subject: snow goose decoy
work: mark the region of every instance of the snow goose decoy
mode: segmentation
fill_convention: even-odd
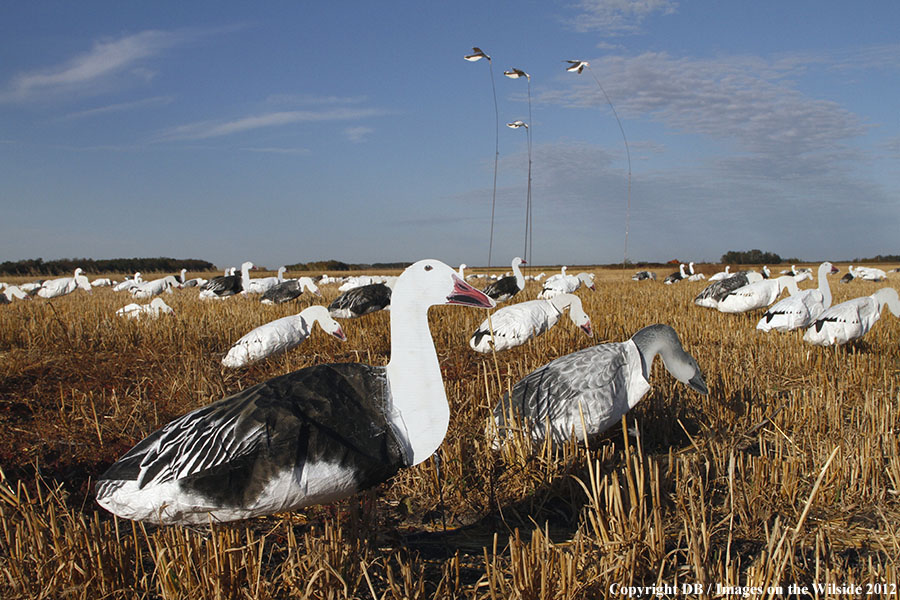
[[[730,266],[726,265],[725,270],[720,272],[718,272],[713,275],[709,277],[708,281],[712,282],[726,279],[731,276],[730,270]]]
[[[200,524],[212,521],[231,521],[298,509],[306,506],[334,501],[387,480],[402,468],[413,466],[429,458],[444,440],[451,415],[428,322],[428,307],[439,304],[458,304],[487,308],[496,306],[492,300],[460,279],[453,269],[438,260],[422,260],[407,268],[395,284],[391,317],[391,359],[386,367],[349,363],[312,366],[263,382],[177,418],[136,445],[100,477],[95,488],[98,504],[124,518],[162,523]]]
[[[581,272],[574,276],[565,274],[552,277],[545,281],[537,298],[545,299],[549,299],[561,294],[569,294],[573,293],[583,285],[584,285],[593,292],[595,289],[593,273]]]
[[[844,275],[843,275],[839,281],[839,283],[848,283],[854,279],[855,279],[854,271],[854,267],[850,264],[848,267],[848,272]]]
[[[656,280],[656,273],[644,270],[637,272],[632,276],[632,280],[636,281],[651,280]]]
[[[172,294],[171,287],[180,287],[180,284],[174,276],[167,276],[140,284],[136,287],[131,288],[131,293],[134,298],[145,299],[158,295],[164,292]]]
[[[688,281],[698,281],[706,279],[706,276],[702,273],[696,273],[694,269],[694,263],[690,261],[688,271],[689,269],[689,274],[687,278]]]
[[[131,318],[137,318],[143,316],[157,317],[161,314],[170,314],[175,315],[174,311],[162,298],[156,297],[149,304],[143,305],[132,303],[121,308],[116,311],[116,315]]]
[[[127,278],[120,283],[115,285],[112,290],[116,292],[129,290],[140,285],[143,281],[142,276],[140,272],[135,272],[132,278]]]
[[[499,435],[495,445],[506,436],[517,419],[526,423],[533,441],[539,444],[549,437],[554,444],[563,443],[573,437],[582,441],[600,434],[620,421],[621,417],[637,404],[650,388],[649,377],[654,359],[657,355],[661,356],[667,370],[677,379],[702,394],[708,393],[703,373],[694,358],[685,352],[674,329],[667,325],[655,324],[641,329],[627,341],[597,345],[563,356],[532,372],[515,385],[511,394],[504,397],[495,408],[494,417]]]
[[[242,264],[241,271],[241,276],[233,275],[228,275],[216,277],[207,282],[200,294],[200,298],[223,298],[241,293],[250,282],[249,270],[254,266],[252,262],[248,261]]]
[[[682,262],[679,265],[679,271],[670,274],[664,279],[663,283],[667,284],[671,284],[676,283],[688,277],[688,275],[685,270],[685,266]]]
[[[15,299],[20,299],[29,300],[32,298],[18,286],[14,285],[7,285],[0,294],[0,304],[9,304]]]
[[[244,289],[249,293],[254,293],[263,294],[273,287],[284,282],[284,273],[287,267],[283,266],[278,269],[277,276],[274,276],[250,279],[248,284]]]
[[[283,353],[299,345],[311,334],[314,324],[318,323],[323,330],[341,341],[346,341],[346,337],[339,323],[329,316],[327,307],[317,305],[308,307],[297,314],[281,318],[259,326],[240,338],[229,350],[222,360],[222,366],[233,368],[243,367],[271,356]]]
[[[507,301],[523,289],[525,285],[525,281],[519,266],[526,263],[521,257],[515,257],[511,263],[513,275],[501,278],[490,284],[483,289],[484,294],[490,297],[499,303]]]
[[[287,280],[268,289],[263,295],[261,299],[261,303],[266,304],[281,304],[295,299],[302,295],[303,291],[306,290],[318,296],[322,296],[321,292],[313,280],[309,277],[304,276],[296,279]]]
[[[329,314],[334,318],[346,319],[357,318],[361,316],[390,308],[392,293],[392,286],[395,282],[389,283],[375,283],[349,289],[336,298],[328,307]]]
[[[815,321],[825,310],[831,306],[832,296],[827,278],[827,275],[837,271],[830,262],[823,262],[818,269],[818,289],[806,289],[781,300],[769,308],[757,324],[756,328],[763,331],[769,331],[773,329],[780,331],[788,331],[807,327]]]
[[[593,336],[590,319],[583,309],[581,299],[574,294],[561,294],[549,300],[539,299],[505,306],[492,313],[490,319],[483,322],[468,341],[473,350],[483,353],[488,353],[492,350],[501,351],[522,345],[530,339],[541,335],[555,325],[560,319],[565,309],[569,308],[569,316],[572,322],[583,330],[589,337]]]
[[[803,338],[806,342],[823,346],[844,344],[865,335],[879,318],[883,309],[886,305],[895,316],[900,317],[900,302],[897,291],[892,288],[882,288],[870,296],[856,298],[831,307],[823,312],[815,322],[806,331]]]
[[[741,271],[739,272],[730,274],[729,277],[711,283],[695,297],[694,303],[700,306],[708,308],[716,308],[721,300],[733,291],[750,284],[765,280],[766,274],[752,271]]]
[[[731,292],[719,301],[716,307],[720,312],[731,313],[741,313],[769,306],[778,298],[784,289],[788,289],[792,296],[799,292],[794,276],[781,276],[773,279],[769,279],[746,285]]]
[[[884,281],[887,277],[886,272],[881,269],[869,267],[857,267],[855,271],[854,276],[863,280],[874,281]]]
[[[43,282],[42,286],[37,291],[38,296],[49,299],[66,295],[79,288],[91,292],[91,285],[87,278],[82,273],[82,268],[76,268],[72,277],[59,278]]]

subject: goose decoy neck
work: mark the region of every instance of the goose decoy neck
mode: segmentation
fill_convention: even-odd
[[[895,317],[900,317],[900,297],[894,288],[883,288],[874,293],[873,296],[878,303],[880,310],[886,305]]]
[[[644,376],[648,381],[654,358],[657,354],[661,356],[666,369],[678,380],[702,394],[707,394],[708,390],[702,372],[694,359],[688,354],[684,350],[677,334],[673,328],[664,324],[655,324],[643,328],[634,334],[631,339],[638,349],[641,358]]]

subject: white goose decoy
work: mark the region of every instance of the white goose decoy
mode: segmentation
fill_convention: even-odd
[[[520,257],[515,257],[511,263],[513,275],[501,278],[490,284],[483,289],[484,294],[492,298],[497,302],[505,302],[514,296],[525,287],[525,281],[519,266],[523,264],[528,264]]]
[[[53,298],[62,296],[70,293],[79,288],[91,292],[91,286],[89,281],[82,273],[82,268],[76,268],[72,277],[66,277],[45,281],[37,292],[37,295],[43,298]]]
[[[113,285],[113,281],[109,278],[97,278],[91,281],[91,287],[108,287]]]
[[[29,300],[32,298],[18,286],[14,285],[7,285],[0,294],[0,304],[9,304],[15,299],[20,299]]]
[[[552,277],[545,281],[542,287],[542,291],[538,294],[538,298],[543,299],[549,299],[561,294],[569,294],[573,293],[583,285],[595,292],[594,277],[593,273],[581,272],[574,276],[565,274]]]
[[[477,61],[483,58],[491,62],[491,57],[485,53],[478,47],[472,47],[472,54],[466,55],[465,54],[464,59],[468,61],[473,62]]]
[[[339,323],[329,316],[327,307],[317,305],[308,307],[297,314],[281,318],[257,327],[239,339],[229,350],[222,360],[222,366],[233,368],[243,367],[271,356],[285,352],[299,345],[311,334],[314,324],[318,323],[323,330],[341,341],[346,341],[346,337]]]
[[[718,304],[722,299],[735,290],[750,284],[765,280],[767,277],[765,270],[761,273],[752,271],[741,271],[736,273],[732,273],[729,277],[711,283],[695,297],[694,303],[700,306],[708,308],[717,308]]]
[[[696,273],[694,269],[694,262],[689,262],[689,275],[687,278],[688,281],[698,281],[706,279],[705,275],[701,273]]]
[[[567,72],[577,72],[578,74],[582,73],[585,67],[589,67],[589,62],[585,61],[577,60],[566,60],[565,62],[569,63],[569,65],[566,69]]]
[[[178,280],[182,287],[186,282],[186,277],[187,269],[183,267],[180,271],[179,275]]]
[[[494,409],[494,416],[499,435],[495,445],[507,435],[516,419],[526,421],[532,439],[539,444],[549,437],[554,443],[562,443],[573,437],[580,440],[598,435],[617,423],[650,390],[649,377],[654,359],[657,355],[661,356],[667,370],[677,379],[702,394],[708,393],[703,374],[693,357],[685,352],[675,331],[669,325],[655,324],[642,329],[625,342],[601,344],[563,356],[532,372],[515,385],[510,396],[505,396]]]
[[[113,289],[114,292],[129,290],[140,285],[143,281],[142,276],[140,272],[135,272],[132,278],[123,280],[122,282],[114,286]]]
[[[349,289],[336,298],[328,307],[329,314],[334,318],[348,319],[355,318],[390,308],[392,295],[392,287],[397,282],[391,281],[387,283],[375,283]]]
[[[719,301],[716,307],[720,312],[731,313],[740,313],[766,307],[775,302],[784,289],[788,289],[792,296],[799,292],[794,276],[781,276],[773,279],[769,279],[746,285],[731,292]]]
[[[856,267],[854,274],[854,276],[863,280],[874,281],[884,281],[887,277],[886,272],[881,269],[869,267]]]
[[[247,261],[242,264],[241,271],[241,276],[233,275],[220,276],[212,279],[206,283],[199,295],[200,298],[225,298],[242,292],[248,286],[250,281],[249,270],[254,266],[252,262]]]
[[[667,284],[671,284],[676,283],[688,277],[688,275],[685,270],[685,266],[682,262],[679,265],[679,271],[672,273],[665,278],[663,283]]]
[[[726,265],[725,270],[720,272],[718,272],[713,275],[709,277],[708,281],[712,282],[714,281],[718,281],[726,279],[731,276],[730,270],[730,266]]]
[[[178,280],[173,276],[167,276],[140,284],[130,290],[133,297],[140,299],[150,298],[164,292],[172,294],[172,287],[180,287]]]
[[[422,260],[407,268],[396,283],[391,316],[391,359],[386,367],[347,363],[314,366],[283,375],[244,390],[182,416],[141,441],[103,474],[96,484],[97,503],[121,517],[165,523],[203,524],[212,521],[230,521],[292,510],[305,506],[334,501],[387,480],[402,468],[418,464],[430,457],[443,441],[449,424],[450,411],[428,322],[428,307],[437,304],[460,304],[491,309],[496,303],[461,280],[452,268],[437,260]]]
[[[803,290],[779,301],[769,308],[757,324],[756,328],[763,331],[769,331],[773,329],[780,331],[788,331],[807,327],[815,321],[825,310],[831,306],[832,296],[827,276],[836,270],[830,262],[823,262],[818,269],[818,288]]]
[[[581,299],[574,294],[561,294],[549,300],[538,299],[505,306],[492,313],[490,319],[483,322],[469,340],[470,347],[477,352],[488,353],[492,350],[501,351],[522,345],[530,339],[541,335],[555,325],[560,319],[564,311],[568,307],[570,320],[591,338],[593,334],[590,319],[583,309]]]
[[[311,277],[304,276],[296,279],[287,280],[268,289],[263,295],[261,299],[261,303],[266,304],[281,304],[295,299],[302,295],[303,291],[306,290],[321,298],[321,292]]]
[[[273,287],[283,282],[284,282],[284,273],[287,267],[283,266],[278,269],[277,276],[250,279],[248,284],[244,289],[249,293],[256,293],[263,294]]]
[[[116,315],[131,318],[137,318],[143,316],[157,317],[161,314],[170,314],[175,315],[174,311],[162,298],[156,297],[149,304],[143,305],[132,303],[121,308],[116,311]]]
[[[865,335],[879,318],[882,311],[886,305],[895,316],[900,317],[900,302],[897,291],[893,288],[882,288],[870,296],[856,298],[831,307],[822,313],[816,321],[806,331],[803,338],[806,342],[823,346],[844,344]]]

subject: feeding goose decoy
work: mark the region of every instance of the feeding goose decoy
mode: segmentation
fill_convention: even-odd
[[[115,315],[131,318],[137,318],[143,316],[157,317],[161,314],[170,314],[175,315],[174,311],[162,298],[156,297],[148,304],[143,305],[135,303],[129,304],[117,310]]]
[[[472,349],[482,353],[505,350],[522,345],[530,339],[541,335],[555,325],[560,319],[564,311],[568,308],[571,321],[583,330],[586,335],[592,338],[593,334],[590,319],[583,309],[581,299],[574,294],[561,294],[548,300],[540,299],[505,306],[492,313],[490,319],[484,321],[470,338],[469,344]]]
[[[897,290],[893,288],[882,288],[870,296],[856,298],[831,307],[824,311],[806,331],[803,338],[808,343],[824,346],[833,345],[841,345],[865,335],[880,317],[882,310],[886,305],[895,316],[900,317],[900,301]]]
[[[233,368],[243,367],[271,356],[283,353],[299,345],[311,334],[313,327],[317,323],[323,330],[341,341],[346,341],[346,337],[339,323],[329,316],[326,306],[310,306],[297,314],[281,318],[259,326],[243,336],[231,347],[222,361],[223,366]]]
[[[387,480],[400,469],[418,464],[430,457],[443,441],[451,415],[428,322],[428,307],[439,304],[458,304],[491,309],[496,303],[460,279],[453,269],[438,260],[422,260],[407,268],[396,282],[391,315],[391,359],[385,368],[348,362],[308,367],[255,385],[176,419],[144,439],[105,472],[96,484],[96,499],[101,506],[122,517],[164,523],[197,524],[244,519],[334,501]]]
[[[703,373],[694,358],[685,352],[675,330],[668,325],[656,324],[641,329],[627,341],[597,345],[560,357],[529,374],[514,386],[510,395],[506,395],[495,407],[494,416],[499,435],[495,445],[507,436],[516,421],[527,426],[533,441],[539,444],[549,437],[553,443],[562,443],[573,437],[579,440],[599,435],[620,421],[621,417],[637,404],[650,388],[649,377],[654,359],[659,354],[668,372],[678,380],[702,394],[708,393]]]

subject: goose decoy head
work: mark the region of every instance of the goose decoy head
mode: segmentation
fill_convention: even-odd
[[[695,359],[684,350],[676,332],[672,327],[662,324],[655,324],[643,328],[633,335],[632,339],[637,346],[640,352],[645,365],[645,375],[649,375],[651,365],[656,353],[660,355],[666,368],[673,377],[705,396],[709,393],[703,373]]]

